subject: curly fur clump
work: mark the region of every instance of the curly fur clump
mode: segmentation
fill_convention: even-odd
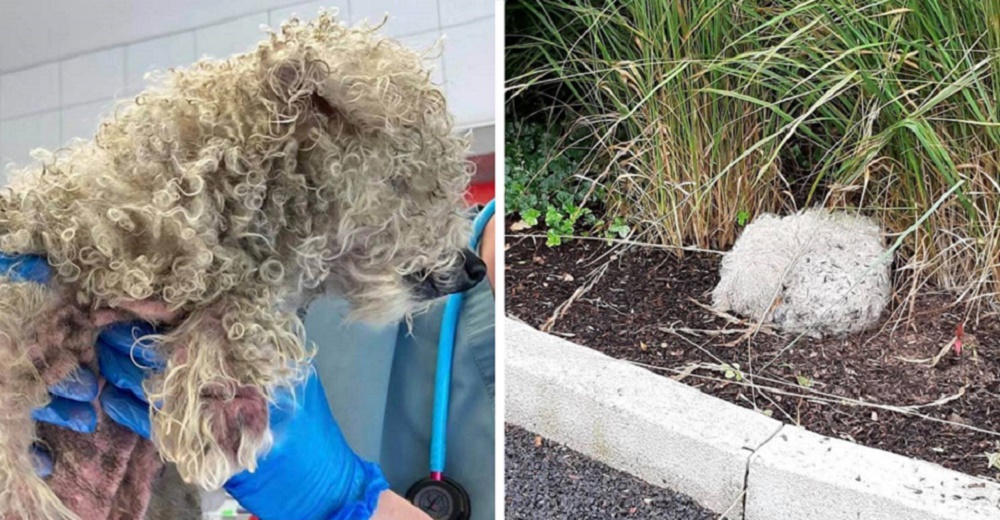
[[[29,409],[46,402],[45,385],[25,353],[30,341],[13,336],[42,326],[22,309],[74,307],[95,324],[106,323],[109,309],[174,325],[167,334],[151,338],[168,362],[164,373],[146,384],[150,400],[163,406],[152,409],[154,445],[187,481],[215,488],[236,472],[255,466],[256,457],[269,443],[266,405],[277,388],[295,383],[310,356],[295,309],[322,292],[335,292],[352,304],[354,318],[374,322],[392,321],[422,309],[429,303],[414,290],[414,281],[428,278],[444,283],[460,275],[470,226],[462,207],[469,176],[465,140],[453,135],[453,122],[440,89],[431,84],[420,55],[364,26],[347,28],[326,13],[307,25],[293,18],[251,52],[222,61],[207,60],[154,77],[155,85],[132,100],[121,103],[91,141],[77,141],[41,157],[39,162],[14,173],[10,187],[0,191],[0,252],[44,254],[56,271],[55,289],[27,305],[23,294],[0,296],[0,333],[10,336],[0,347],[14,368],[0,370],[0,406],[6,412],[0,430],[0,517],[71,517],[31,472],[26,448],[33,438]],[[36,348],[58,351],[64,346],[51,341]]]
[[[886,253],[880,228],[872,219],[840,212],[831,213],[819,208],[788,216],[762,215],[749,225],[723,260],[720,280],[712,294],[714,307],[719,310],[732,311],[764,323],[773,323],[781,330],[818,337],[825,335],[843,335],[867,329],[877,324],[891,294],[890,267],[892,255]]]

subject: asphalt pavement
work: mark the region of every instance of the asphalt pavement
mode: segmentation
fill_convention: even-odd
[[[547,520],[554,519],[595,520],[616,519],[715,520],[718,516],[699,506],[690,498],[670,490],[653,486],[631,475],[616,470],[516,426],[507,425],[505,445],[505,484],[506,518],[510,520]]]

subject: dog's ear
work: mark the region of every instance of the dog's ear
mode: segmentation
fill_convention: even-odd
[[[403,46],[398,42],[375,35],[366,35],[365,44],[346,45],[326,54],[328,75],[318,86],[313,106],[318,110],[337,115],[353,126],[363,131],[394,131],[402,128],[423,127],[427,118],[447,119],[444,96],[439,88],[432,84],[419,54]]]
[[[381,37],[370,29],[328,29],[330,33],[321,35],[290,31],[260,55],[265,64],[268,94],[285,107],[277,115],[286,121],[291,116],[301,123],[301,117],[316,121],[349,126],[359,131],[392,131],[396,129],[425,125],[426,118],[439,119],[443,122],[448,119],[443,95],[440,89],[431,83],[421,55],[393,40]]]
[[[341,113],[327,100],[319,92],[323,83],[329,79],[329,70],[326,64],[319,60],[297,57],[293,58],[285,57],[272,62],[265,72],[267,95],[276,103],[279,120],[286,123],[296,122],[298,124],[316,122],[317,117],[327,122],[332,119],[342,117]]]

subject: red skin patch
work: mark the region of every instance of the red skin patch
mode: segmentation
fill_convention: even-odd
[[[38,438],[54,454],[54,472],[46,482],[65,505],[83,519],[127,520],[142,518],[149,504],[154,480],[159,474],[163,464],[152,443],[114,422],[101,409],[96,399],[93,403],[98,412],[98,425],[95,433],[83,434],[47,424],[38,424]],[[66,377],[78,366],[85,366],[99,374],[94,347],[99,328],[115,322],[139,319],[161,323],[176,322],[180,316],[160,302],[126,302],[116,309],[102,309],[86,312],[61,298],[33,324],[38,332],[34,342],[26,349],[46,384],[50,385]],[[243,434],[249,433],[259,438],[268,428],[268,403],[257,387],[219,384],[204,391],[204,412],[211,421],[213,434],[223,449],[235,460]],[[187,349],[174,351],[175,361],[183,362]]]
[[[235,461],[242,439],[246,434],[253,438],[260,438],[269,427],[269,419],[267,402],[259,388],[247,385],[243,385],[233,389],[219,385],[215,388],[203,391],[203,413],[212,420],[212,434],[223,450]]]
[[[83,519],[135,519],[143,517],[150,499],[153,480],[163,466],[152,444],[126,428],[119,425],[100,412],[97,430],[89,435],[46,424],[39,425],[39,436],[50,449],[54,458],[54,473],[46,480],[49,486],[66,506]]]

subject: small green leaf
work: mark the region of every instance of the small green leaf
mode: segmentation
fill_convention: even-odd
[[[562,236],[554,230],[550,229],[547,233],[547,238],[546,245],[549,247],[555,247],[561,245],[562,241]]]
[[[996,447],[997,445],[998,452],[988,452],[984,453],[987,459],[987,469],[993,469],[1000,470],[1000,441],[998,441]]]
[[[538,219],[542,213],[537,209],[531,208],[526,210],[521,213],[522,219],[530,228],[538,224]]]
[[[609,232],[613,235],[618,235],[618,237],[623,239],[628,236],[630,230],[629,226],[625,225],[614,225],[609,228]]]
[[[549,206],[546,212],[545,221],[546,225],[550,227],[555,227],[559,225],[563,220],[563,216],[555,207]]]
[[[813,381],[809,378],[805,376],[800,375],[796,375],[796,378],[799,385],[804,388],[811,388],[813,385]]]
[[[750,213],[744,210],[740,210],[737,215],[737,221],[739,226],[745,226],[748,221],[749,221]]]

